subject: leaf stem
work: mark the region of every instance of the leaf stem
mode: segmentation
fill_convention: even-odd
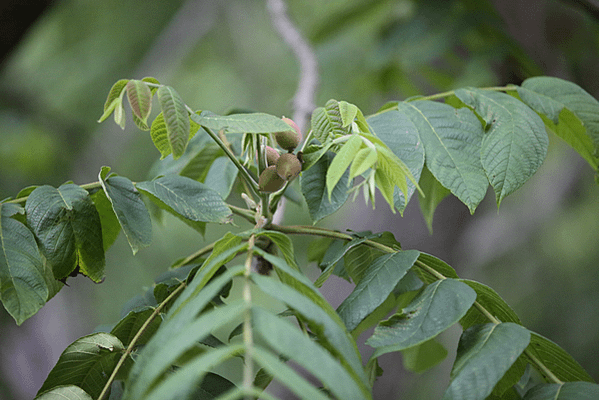
[[[353,236],[324,228],[305,226],[282,226],[273,224],[268,228],[285,233],[292,234],[298,234],[313,235],[344,240],[353,240]],[[537,368],[540,371],[549,379],[555,383],[561,384],[563,382],[553,374],[549,368],[540,360],[532,354],[528,349],[523,352]],[[414,265],[439,280],[448,278],[434,269],[421,260],[417,260]],[[473,306],[492,323],[497,324],[502,323],[493,314],[477,301],[474,301]],[[397,250],[393,248],[371,240],[366,240],[362,243],[387,253],[396,252]]]
[[[148,318],[140,328],[129,344],[126,350],[120,358],[111,375],[105,385],[97,400],[102,400],[106,394],[115,378],[119,370],[122,366],[127,358],[132,352],[137,342],[141,337],[151,322],[156,318],[167,303],[182,290],[186,287],[186,282],[182,281],[179,285],[168,297],[163,300],[160,304]]]
[[[253,335],[251,323],[251,312],[252,302],[250,282],[250,278],[253,255],[253,249],[255,241],[255,235],[252,234],[248,242],[248,248],[245,263],[243,292],[242,293],[243,299],[246,306],[244,313],[243,328],[243,339],[245,351],[243,374],[243,388],[250,390],[253,386],[254,373],[253,370]]]

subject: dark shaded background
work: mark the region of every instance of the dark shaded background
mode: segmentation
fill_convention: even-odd
[[[0,6],[0,197],[14,196],[21,188],[33,184],[59,185],[68,179],[80,184],[95,181],[102,164],[135,181],[143,179],[159,155],[147,134],[138,131],[131,122],[123,132],[111,120],[97,124],[108,89],[117,79],[152,76],[176,88],[190,106],[220,113],[234,106],[281,115],[290,115],[299,70],[295,58],[273,29],[263,1],[104,0],[6,1]],[[533,75],[551,75],[574,81],[599,98],[599,52],[598,7],[596,1],[497,0],[414,1],[355,0],[338,2],[288,1],[290,15],[314,47],[320,64],[320,86],[316,96],[318,106],[330,98],[354,102],[366,113],[373,113],[385,102],[467,86],[490,86],[517,83]],[[376,212],[359,200],[323,221],[323,225],[340,229],[392,231],[405,248],[414,248],[432,253],[454,266],[461,277],[478,280],[496,289],[518,313],[527,327],[549,337],[570,352],[595,379],[599,379],[598,264],[599,193],[590,168],[560,140],[551,136],[549,156],[539,171],[523,189],[506,199],[498,211],[491,194],[473,216],[454,197],[443,200],[435,216],[434,233],[430,236],[414,198],[401,219],[380,200]],[[133,257],[122,235],[107,255],[107,280],[98,286],[83,278],[76,278],[32,318],[18,328],[4,310],[0,309],[0,399],[32,399],[65,346],[99,326],[116,322],[126,301],[151,285],[154,278],[176,259],[204,245],[203,239],[178,221],[169,220],[154,226],[154,244]],[[375,384],[376,399],[410,398],[421,399],[439,398],[447,383],[459,331],[456,327],[440,338],[450,351],[449,359],[422,376],[404,371],[400,355],[384,355],[380,362],[386,374]],[[333,278],[322,290],[336,307],[352,288],[350,284]],[[287,206],[288,223],[309,223],[305,209]],[[214,227],[204,240],[215,240],[226,228]],[[299,238],[295,248],[304,249],[308,241]]]

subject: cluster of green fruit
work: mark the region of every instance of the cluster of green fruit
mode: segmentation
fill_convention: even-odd
[[[266,192],[275,192],[281,189],[287,182],[292,180],[298,176],[302,168],[302,161],[293,152],[303,139],[299,128],[295,122],[288,118],[283,117],[282,119],[293,128],[287,131],[277,132],[273,134],[275,140],[279,147],[287,151],[287,153],[280,154],[278,150],[269,146],[265,147],[266,155],[266,167],[259,176],[259,186],[261,191]]]

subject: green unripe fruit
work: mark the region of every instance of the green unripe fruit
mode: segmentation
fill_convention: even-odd
[[[289,181],[297,177],[301,171],[302,166],[300,161],[297,156],[291,153],[286,153],[281,155],[277,161],[276,167],[276,171],[279,176],[288,181]]]
[[[285,180],[278,175],[274,165],[264,169],[259,178],[259,187],[260,191],[265,192],[275,192],[282,188],[285,184]]]
[[[278,145],[282,148],[290,152],[294,150],[298,146],[302,139],[302,136],[299,128],[295,122],[288,118],[281,118],[294,130],[290,130],[279,132],[275,132],[273,135]]]
[[[266,146],[265,148],[266,156],[267,166],[272,166],[276,165],[276,163],[280,155],[278,151],[270,146]]]

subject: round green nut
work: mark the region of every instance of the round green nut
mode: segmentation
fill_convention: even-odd
[[[299,128],[295,122],[288,118],[283,117],[282,119],[293,129],[291,130],[276,132],[273,135],[278,145],[282,148],[290,152],[291,152],[298,146],[302,139],[302,136]]]
[[[286,181],[278,175],[276,170],[276,166],[272,165],[264,169],[259,178],[259,187],[260,191],[265,192],[275,192],[282,188]]]
[[[276,167],[276,171],[279,176],[285,180],[289,181],[297,177],[301,171],[302,165],[300,161],[297,156],[291,153],[286,153],[281,155],[277,161]]]
[[[278,151],[275,149],[269,146],[265,146],[265,147],[267,166],[272,166],[276,165],[276,161],[277,161],[280,155]]]

